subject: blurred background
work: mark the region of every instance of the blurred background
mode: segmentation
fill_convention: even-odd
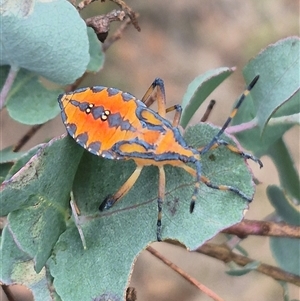
[[[124,32],[123,37],[108,49],[103,70],[95,75],[88,76],[81,86],[99,85],[116,87],[141,98],[155,77],[164,78],[168,105],[180,103],[189,83],[197,76],[208,70],[224,66],[237,68],[236,72],[215,91],[206,102],[213,98],[218,101],[209,121],[217,125],[222,125],[230,112],[230,107],[244,88],[242,69],[248,61],[268,45],[288,36],[299,35],[299,1],[289,0],[240,1],[236,0],[210,1],[189,0],[181,1],[166,1],[154,0],[148,1],[126,0],[127,4],[140,15],[138,20],[142,32],[138,32],[131,26]],[[182,248],[162,243],[152,245],[176,264],[226,300],[263,301],[278,301],[283,299],[281,286],[271,278],[255,272],[239,277],[228,276],[225,272],[228,268],[221,262],[199,254],[189,252]],[[139,301],[190,301],[211,300],[149,253],[145,251],[140,254],[135,265],[130,285],[136,288]],[[263,157],[264,168],[260,171],[255,164],[251,164],[254,174],[263,183],[258,186],[254,201],[246,215],[246,219],[262,219],[274,211],[264,194],[267,185],[279,183],[275,168],[269,158]],[[1,148],[15,143],[29,128],[11,120],[5,110],[1,115]],[[269,250],[268,238],[250,237],[241,244],[249,253],[250,257],[268,264],[276,265]],[[59,116],[45,125],[23,149],[27,149],[50,138],[64,133],[65,129]],[[284,137],[288,144],[299,169],[299,128],[293,128]],[[103,14],[119,7],[109,2],[102,3],[98,0],[82,12],[84,17],[92,15]],[[299,298],[299,289],[290,285],[291,298]],[[196,123],[202,115],[206,107],[205,103],[191,122]],[[116,22],[111,25],[111,34],[120,24]],[[213,240],[219,242],[225,241],[225,237],[221,235]]]

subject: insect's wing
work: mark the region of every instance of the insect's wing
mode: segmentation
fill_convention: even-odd
[[[141,125],[136,115],[137,102],[135,98],[128,93],[124,93],[116,89],[102,87],[97,87],[81,89],[61,95],[58,100],[62,111],[62,118],[69,134],[82,146],[94,154],[115,158],[115,154],[112,152],[112,148],[115,143],[124,140],[129,140],[135,137],[135,133]]]

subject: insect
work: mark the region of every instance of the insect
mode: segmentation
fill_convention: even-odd
[[[176,105],[166,108],[166,102],[164,84],[160,78],[155,79],[141,100],[128,93],[117,89],[100,86],[79,89],[60,95],[58,99],[61,110],[62,120],[68,132],[76,141],[80,145],[93,154],[109,159],[118,160],[134,160],[137,168],[115,194],[107,196],[98,209],[102,211],[109,209],[127,193],[137,180],[144,166],[153,165],[157,166],[159,171],[158,195],[157,202],[158,207],[157,228],[157,240],[161,241],[162,221],[162,205],[165,193],[165,175],[164,166],[168,164],[182,168],[196,179],[190,206],[190,213],[194,210],[196,198],[201,182],[213,189],[232,191],[250,203],[252,200],[236,187],[224,185],[214,185],[209,179],[202,175],[200,157],[205,153],[220,146],[225,146],[231,151],[246,159],[250,159],[258,163],[262,167],[262,162],[257,158],[242,151],[220,138],[245,98],[256,83],[260,76],[256,76],[240,97],[230,115],[220,130],[207,145],[200,149],[195,149],[187,145],[180,132],[178,127],[182,110],[181,105]],[[175,115],[172,123],[165,118],[166,113],[175,110]],[[157,112],[148,107],[156,100],[158,107]],[[195,169],[187,165],[188,162],[194,164]]]

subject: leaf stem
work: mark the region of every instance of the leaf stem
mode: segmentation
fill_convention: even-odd
[[[233,134],[241,132],[255,128],[258,124],[258,122],[256,118],[253,119],[247,122],[240,124],[232,126],[230,126],[224,131],[229,134]]]
[[[250,263],[254,262],[254,260],[245,256],[237,254],[231,251],[227,246],[223,245],[219,245],[210,243],[206,243],[196,250],[198,253],[204,254],[222,261],[225,263],[231,262],[232,261],[241,266],[245,266]],[[281,269],[267,264],[261,263],[255,270],[259,272],[271,277],[276,280],[279,280],[291,283],[300,286],[300,277],[294,274],[286,272]]]
[[[8,74],[4,84],[0,93],[0,111],[2,110],[5,104],[6,99],[9,92],[11,88],[18,73],[19,69],[11,66]]]
[[[195,286],[208,296],[212,298],[213,300],[218,301],[225,301],[217,295],[215,293],[192,277],[172,262],[166,258],[156,250],[150,246],[148,246],[146,250],[162,261],[172,269],[179,274],[193,285]]]
[[[276,222],[265,221],[251,220],[243,220],[243,221],[226,229],[222,231],[224,233],[236,235],[241,238],[244,238],[249,235],[271,236],[278,237],[300,238],[300,227],[287,224],[283,222],[278,223]]]
[[[280,124],[286,124],[284,125],[292,124],[290,125],[300,124],[300,113],[291,114],[291,115],[276,117],[270,119],[267,124],[268,126],[272,126]],[[258,126],[258,122],[256,117],[251,120],[247,122],[240,124],[232,126],[230,126],[224,131],[229,134],[234,134],[248,130],[249,130]]]
[[[79,217],[80,213],[79,209],[74,199],[74,196],[72,191],[71,194],[71,199],[70,204],[75,224],[79,233],[80,237],[84,250],[88,249],[87,248],[87,246],[84,234],[81,226],[80,219]]]

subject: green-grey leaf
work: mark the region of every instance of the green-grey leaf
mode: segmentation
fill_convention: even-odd
[[[8,216],[8,221],[15,240],[22,248],[26,253],[31,255],[34,263],[35,269],[39,274],[51,254],[52,249],[61,233],[65,230],[66,208],[57,208],[51,202],[51,200],[39,197],[39,203],[24,209],[11,212]],[[58,210],[62,211],[58,215]]]
[[[156,166],[146,167],[137,182],[123,199],[108,211],[100,213],[98,207],[106,196],[117,191],[135,168],[133,161],[115,161],[103,159],[86,152],[74,142],[73,138],[55,139],[44,146],[13,176],[2,185],[0,204],[3,216],[9,213],[8,222],[17,244],[34,261],[36,271],[40,270],[56,244],[49,263],[49,270],[54,279],[54,287],[63,300],[88,300],[103,295],[114,295],[122,299],[136,256],[152,241],[156,240],[158,174]],[[232,192],[216,190],[201,185],[193,214],[189,214],[189,206],[194,188],[194,178],[182,169],[176,167],[166,166],[166,192],[163,206],[162,235],[164,239],[178,240],[191,249],[195,249],[223,229],[242,220],[244,211],[248,208],[249,203]],[[243,159],[225,148],[219,148],[201,157],[203,175],[207,176],[213,183],[235,186],[251,198],[254,192],[252,177]],[[204,146],[220,130],[207,124],[201,124],[188,128],[184,136],[188,144],[197,147]],[[68,210],[68,205],[72,183],[75,200],[82,214],[82,227],[88,250],[83,249],[78,231],[74,223],[69,223],[64,231]],[[67,282],[81,281],[82,290],[74,290]]]
[[[25,286],[30,289],[33,295],[34,300],[38,301],[51,300],[51,293],[49,289],[49,284],[47,280],[45,270],[42,270],[38,275],[34,270],[34,263],[26,253],[22,251],[18,245],[15,242],[9,226],[6,226],[3,230],[1,240],[1,244],[0,249],[1,253],[0,272],[1,281],[7,285],[16,283],[21,284]]]
[[[11,275],[15,266],[16,266],[21,262],[26,262],[30,261],[30,257],[19,248],[18,248],[13,239],[12,235],[9,230],[9,227],[6,225],[3,230],[1,238],[1,243],[0,247],[1,253],[2,258],[0,264],[0,274],[1,280],[6,284],[11,284],[14,280]]]
[[[73,5],[67,1],[63,0],[57,0],[53,1],[36,1],[26,10],[17,10],[15,6],[8,3],[14,1],[8,1],[0,13],[1,32],[0,41],[0,65],[8,65],[18,68],[23,68],[36,73],[52,81],[63,85],[72,83],[84,73],[89,61],[89,47],[86,26]],[[19,5],[24,7],[24,4],[20,3]]]
[[[272,185],[267,187],[267,195],[271,203],[275,209],[277,214],[286,222],[291,225],[294,225],[299,226],[300,224],[300,213],[298,207],[293,204],[287,197],[284,193],[284,191],[278,187],[274,185]]]
[[[289,297],[289,291],[287,282],[282,281],[278,281],[278,283],[282,286],[283,292],[284,301],[291,301]]]
[[[99,206],[107,195],[116,192],[136,167],[133,162],[113,161],[102,159],[86,152],[82,159],[77,172],[73,188],[75,200],[86,221],[81,225],[86,241],[88,250],[84,251],[76,226],[72,227],[62,234],[54,250],[54,254],[49,263],[51,273],[54,278],[54,287],[64,301],[78,299],[85,301],[106,293],[110,293],[122,297],[127,284],[134,260],[141,250],[156,238],[158,172],[156,167],[146,167],[137,182],[123,199],[109,210],[102,213],[98,211]],[[211,189],[202,184],[193,214],[189,214],[189,206],[194,187],[194,179],[182,169],[166,165],[166,192],[163,207],[162,233],[163,239],[171,239],[180,241],[190,249],[194,249],[202,244],[221,230],[240,221],[244,211],[248,206],[247,202],[231,192]],[[236,186],[249,197],[253,196],[254,189],[251,175],[243,159],[223,148],[208,153],[202,158],[203,174],[208,177],[216,184],[226,184]],[[202,124],[188,129],[184,135],[189,145],[200,146],[208,142],[218,130],[206,124]],[[81,281],[81,291],[75,291],[66,282],[75,281]]]
[[[12,232],[17,243],[22,249],[34,259],[36,271],[40,271],[43,266],[50,255],[51,251],[59,236],[65,228],[65,221],[67,217],[70,197],[70,192],[75,172],[83,151],[80,147],[77,146],[73,140],[68,137],[64,139],[55,139],[44,145],[19,172],[3,183],[1,187],[1,196],[0,200],[1,214],[3,217],[9,213],[8,218]]]
[[[263,85],[263,89],[255,89],[252,93],[255,105],[257,118],[260,129],[260,134],[264,131],[268,121],[277,110],[280,107],[290,99],[297,94],[299,99],[300,80],[299,76],[300,64],[300,37],[289,37],[279,41],[274,44],[270,45],[265,49],[244,68],[244,76],[249,81],[258,74],[260,75],[260,79],[258,85]]]
[[[6,176],[11,168],[13,164],[14,163],[1,163],[0,166],[0,185],[3,182]]]
[[[92,72],[97,72],[103,67],[105,56],[104,52],[102,50],[102,46],[98,39],[96,34],[92,28],[88,27],[87,29],[89,40],[89,47],[90,59],[89,63],[87,67],[87,71]]]
[[[262,134],[259,128],[253,128],[249,130],[238,133],[236,135],[240,143],[247,149],[252,151],[255,155],[259,157],[268,153],[269,149],[273,148],[273,144],[277,142],[279,138],[281,138],[284,133],[289,130],[293,126],[290,124],[278,124],[273,126],[267,125],[267,126]],[[265,89],[265,85],[269,85],[260,78],[258,82],[238,111],[236,116],[233,120],[233,124],[239,124],[250,121],[254,118],[257,113],[253,98],[257,96],[253,95],[258,89],[262,94]],[[292,98],[276,111],[276,113],[271,117],[278,117],[290,115],[299,112],[300,106],[300,94],[298,93],[292,97]],[[272,98],[265,101],[272,102]]]
[[[181,123],[180,121],[181,126],[185,128],[194,114],[204,101],[211,93],[218,86],[231,74],[234,72],[234,68],[223,67],[218,69],[210,70],[203,74],[195,78],[189,85],[186,92],[183,97],[182,106],[183,112],[182,110]]]
[[[25,153],[17,160],[9,171],[6,176],[6,179],[8,179],[11,177],[21,169],[36,153],[40,148],[43,145],[37,145]]]
[[[22,152],[13,152],[13,146],[12,148],[11,146],[1,150],[0,153],[0,163],[9,163],[14,162],[26,153]]]
[[[270,240],[270,245],[273,256],[280,267],[286,271],[294,274],[300,276],[300,264],[299,259],[300,243],[300,239],[271,237]]]
[[[284,238],[270,238],[270,246],[272,253],[278,264],[282,268],[286,271],[300,276],[299,250],[300,251],[300,239]],[[278,215],[286,222],[293,225],[300,225],[300,214],[298,208],[289,201],[286,197],[281,189],[274,185],[267,188],[267,194],[271,203],[275,208]]]
[[[234,276],[241,276],[247,274],[252,271],[257,269],[257,268],[260,264],[260,262],[258,261],[254,261],[246,265],[242,268],[238,268],[227,271],[225,272],[229,275]]]
[[[299,174],[294,161],[292,158],[288,148],[283,139],[284,138],[279,138],[268,150],[267,155],[269,155],[273,161],[277,169],[279,176],[281,186],[285,193],[299,202],[300,202],[300,194],[299,196],[300,187]]]
[[[30,125],[37,124],[41,124],[57,116],[60,110],[57,104],[57,95],[63,91],[62,89],[50,90],[46,89],[39,81],[38,76],[31,72],[24,69],[19,71],[19,72],[9,93],[8,93],[6,105],[9,114],[12,118],[21,123]],[[1,77],[0,85],[3,84],[8,72],[8,67],[3,65],[0,69],[0,79]]]
[[[0,184],[3,181],[16,161],[24,155],[24,152],[14,152],[12,151],[13,147],[8,147],[0,151]]]

